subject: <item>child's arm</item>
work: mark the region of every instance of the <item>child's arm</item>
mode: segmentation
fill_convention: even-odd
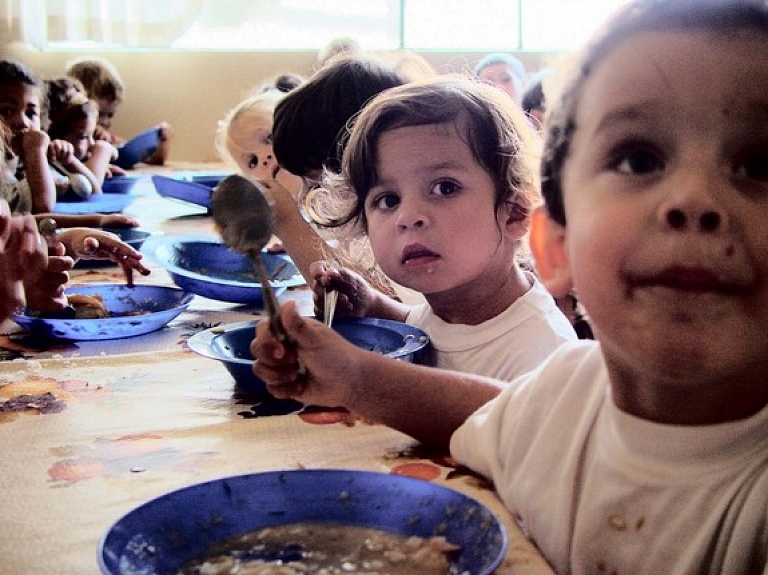
[[[139,222],[133,217],[122,214],[102,214],[98,213],[86,214],[70,214],[48,213],[41,213],[34,216],[38,223],[44,219],[55,219],[58,228],[72,228],[77,227],[100,228],[106,227],[119,228],[131,228],[139,226]]]
[[[26,179],[30,189],[32,204],[32,213],[47,212],[52,211],[56,201],[56,186],[48,163],[47,154],[50,138],[46,132],[39,130],[29,130],[24,132],[22,140],[24,169]]]
[[[90,185],[92,193],[97,194],[102,193],[101,182],[90,169],[75,156],[73,145],[69,142],[62,140],[52,140],[49,146],[48,153],[49,159],[53,162],[57,162],[68,172],[72,174],[79,174],[85,177],[88,181]]]
[[[470,374],[430,368],[392,359],[357,347],[320,322],[299,315],[294,301],[288,301],[281,308],[281,320],[294,346],[286,349],[271,333],[268,322],[260,322],[250,349],[255,359],[253,373],[266,382],[269,393],[278,398],[293,398],[304,403],[334,407],[344,407],[356,414],[397,429],[424,443],[447,449],[452,434],[475,410],[496,396],[504,386],[502,382]],[[306,369],[307,375],[298,375],[299,362]]]
[[[110,163],[116,159],[118,154],[117,149],[106,141],[98,140],[94,144],[89,151],[89,155],[85,163],[86,167],[91,171],[96,179],[102,184],[110,169]]]
[[[143,254],[124,242],[116,235],[105,231],[86,228],[70,228],[62,231],[58,234],[58,241],[64,245],[67,254],[71,256],[75,261],[79,259],[108,259],[120,264],[124,271],[129,286],[133,285],[133,273],[134,269],[144,276],[151,274],[141,261]]]
[[[410,310],[410,306],[397,301],[373,288],[359,273],[347,268],[336,269],[328,267],[324,261],[312,263],[310,269],[313,279],[312,288],[314,293],[315,309],[316,313],[322,309],[326,289],[334,289],[338,291],[338,299],[336,305],[336,311],[337,317],[374,317],[404,322]]]
[[[166,122],[161,122],[157,127],[159,130],[159,144],[157,149],[145,161],[146,164],[153,165],[164,165],[168,158],[170,151],[170,141],[173,136],[173,131],[171,125]]]

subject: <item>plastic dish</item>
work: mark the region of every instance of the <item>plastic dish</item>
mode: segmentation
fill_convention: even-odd
[[[265,383],[254,375],[252,371],[253,360],[249,347],[255,335],[256,320],[215,327],[196,333],[186,342],[190,349],[202,356],[222,362],[235,381],[238,388],[257,396],[268,396]],[[422,359],[421,354],[429,344],[429,337],[421,330],[408,324],[387,320],[372,318],[360,318],[358,319],[337,319],[333,324],[333,329],[358,347],[396,359],[419,363]]]
[[[136,135],[118,147],[118,158],[112,163],[124,169],[131,169],[136,164],[145,160],[154,153],[160,143],[160,129],[155,127]]]
[[[100,295],[103,299],[105,307],[112,317],[101,319],[75,319],[39,317],[35,312],[24,310],[12,317],[15,322],[28,331],[41,337],[74,340],[106,340],[137,336],[161,329],[185,310],[195,295],[173,287],[148,285],[137,285],[133,287],[114,284],[93,284],[69,287],[65,290],[67,294]]]
[[[167,236],[150,238],[142,248],[142,252],[153,259],[168,272],[176,285],[193,293],[212,299],[236,303],[262,303],[262,291],[253,263],[248,256],[231,250],[216,236],[197,235],[193,236]],[[287,254],[274,254],[263,252],[262,258],[269,274],[274,280],[271,284],[277,296],[287,288],[303,285],[305,281]]]
[[[153,175],[152,180],[153,184],[158,194],[164,197],[198,205],[210,210],[211,204],[211,197],[213,189],[223,177],[223,175],[206,175],[194,176],[183,178],[175,178],[158,175]]]
[[[124,175],[126,176],[115,176],[105,179],[102,185],[102,192],[110,194],[126,194],[130,193],[140,178],[133,176]]]
[[[365,471],[320,469],[280,471],[228,477],[194,485],[162,495],[132,510],[115,522],[103,536],[98,547],[98,562],[103,575],[124,575],[130,573],[149,575],[171,575],[190,560],[209,552],[213,546],[231,537],[266,527],[301,522],[333,522],[381,529],[407,536],[427,537],[441,535],[461,548],[452,558],[451,572],[472,575],[490,575],[503,559],[508,545],[508,538],[504,527],[497,516],[481,503],[455,490],[430,482],[403,476]]]
[[[91,195],[89,199],[85,201],[66,201],[58,200],[54,207],[54,213],[69,214],[114,213],[120,213],[137,199],[133,195],[127,194],[103,193]]]

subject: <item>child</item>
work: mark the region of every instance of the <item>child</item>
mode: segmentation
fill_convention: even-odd
[[[60,81],[50,81],[48,85],[48,134],[54,140],[60,140],[70,143],[73,149],[73,160],[70,166],[63,166],[71,172],[83,174],[89,181],[93,193],[102,193],[101,187],[108,171],[110,162],[117,158],[117,150],[110,144],[103,140],[96,141],[94,137],[99,111],[97,103],[88,99],[84,92],[72,91],[67,83]],[[59,93],[62,89],[68,92]]]
[[[510,54],[500,53],[490,53],[477,62],[472,71],[472,77],[495,86],[509,95],[515,103],[520,104],[526,80],[526,72],[522,62]]]
[[[56,200],[56,188],[52,173],[48,165],[48,153],[50,138],[41,128],[41,107],[42,91],[41,82],[22,63],[12,60],[0,60],[0,122],[4,126],[3,133],[6,139],[3,180],[12,179],[18,181],[19,185],[8,188],[13,195],[7,198],[14,212],[38,213],[52,211]]]
[[[280,168],[271,180],[264,180],[269,189],[277,222],[277,235],[307,282],[312,281],[311,264],[331,256],[341,258],[353,249],[360,253],[368,251],[367,246],[330,246],[305,219],[296,203],[301,199],[284,188],[293,187],[292,175],[303,177],[304,187],[302,195],[322,181],[324,171],[338,172],[347,128],[350,121],[369,99],[382,91],[405,83],[407,79],[382,60],[365,56],[342,56],[333,59],[300,86],[289,93],[277,103],[274,114],[272,141],[275,158]],[[378,288],[391,295],[395,293],[391,285],[375,270],[365,265],[358,270]],[[361,262],[364,257],[356,255],[353,259]]]
[[[90,57],[69,63],[65,73],[81,82],[84,87],[89,98],[93,99],[98,104],[99,110],[98,126],[96,132],[96,139],[105,141],[116,146],[126,140],[116,135],[111,131],[112,121],[118,107],[123,101],[125,89],[124,82],[114,65],[106,59],[97,57]],[[166,122],[161,122],[157,127],[160,131],[160,142],[156,151],[148,158],[144,162],[151,165],[162,165],[166,162],[170,149],[170,141],[173,135],[172,127]],[[115,166],[111,169],[116,173],[121,173],[120,169]]]
[[[291,302],[282,306],[282,320],[296,348],[285,349],[261,323],[253,347],[256,374],[267,381],[273,395],[324,405],[343,405],[362,416],[388,424],[424,442],[448,446],[456,460],[489,477],[505,503],[559,574],[764,573],[768,566],[767,500],[768,496],[768,343],[768,250],[765,158],[768,67],[768,7],[760,0],[631,0],[589,45],[559,101],[551,100],[542,176],[547,210],[535,214],[533,233],[544,232],[545,253],[536,254],[553,292],[564,293],[574,285],[591,318],[597,340],[564,344],[541,366],[500,391],[499,382],[390,360],[356,348],[319,323],[299,316]],[[297,380],[297,356],[309,375]]]
[[[374,98],[359,115],[344,152],[339,194],[356,197],[348,212],[339,216],[338,224],[355,223],[369,238],[375,259],[385,274],[398,284],[422,293],[427,303],[408,308],[358,282],[349,291],[347,283],[336,284],[331,277],[320,277],[319,284],[341,290],[348,301],[361,302],[368,315],[406,321],[423,329],[431,337],[438,367],[481,374],[505,380],[535,367],[563,342],[576,339],[572,327],[535,276],[520,265],[528,258],[523,241],[528,229],[531,208],[538,196],[538,180],[534,166],[538,141],[528,126],[523,112],[507,97],[492,87],[457,77],[444,77],[394,88]]]

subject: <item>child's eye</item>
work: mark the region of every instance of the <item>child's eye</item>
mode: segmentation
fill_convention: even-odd
[[[621,148],[614,153],[610,162],[609,167],[618,172],[631,175],[641,175],[664,170],[664,162],[659,152],[653,148],[641,145],[632,145]]]
[[[736,176],[743,177],[755,180],[768,181],[768,151],[759,151],[747,155],[737,161],[734,167],[734,172]]]
[[[460,190],[460,186],[454,182],[446,180],[438,182],[434,184],[430,190],[430,193],[440,196],[450,196],[455,194]]]
[[[248,162],[248,166],[250,169],[254,169],[258,167],[259,163],[258,156],[254,155],[250,155]]]
[[[396,194],[392,193],[381,193],[376,196],[371,203],[374,208],[380,210],[390,210],[396,207],[400,203],[400,199]]]

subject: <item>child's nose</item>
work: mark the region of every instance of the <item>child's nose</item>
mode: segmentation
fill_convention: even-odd
[[[420,228],[426,226],[428,221],[422,206],[419,202],[409,201],[402,199],[398,211],[397,224],[399,228],[404,230],[414,228]]]
[[[720,194],[721,190],[727,190],[728,184],[716,177],[710,178],[705,174],[700,174],[681,186],[662,206],[660,215],[663,225],[673,230],[698,233],[710,234],[722,232],[727,228],[729,222],[728,213]]]

